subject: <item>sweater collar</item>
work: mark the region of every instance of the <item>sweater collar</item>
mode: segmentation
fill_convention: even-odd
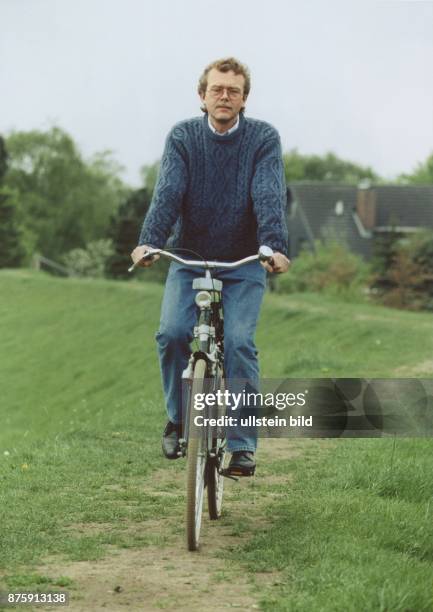
[[[208,113],[205,113],[203,119],[203,125],[205,134],[214,140],[222,143],[227,142],[231,142],[239,137],[243,130],[245,123],[245,119],[242,112],[238,116],[238,122],[227,132],[223,134],[218,133],[213,131],[210,126],[209,123]]]
[[[239,119],[239,114],[237,117],[236,123],[228,130],[224,133],[223,134],[218,132],[212,124],[209,115],[208,116],[208,123],[209,127],[214,134],[217,134],[221,136],[227,136],[229,135],[237,129],[238,129],[240,120]]]

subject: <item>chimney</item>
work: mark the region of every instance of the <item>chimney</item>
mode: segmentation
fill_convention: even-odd
[[[376,222],[376,194],[371,186],[371,182],[367,179],[363,179],[358,185],[356,209],[357,214],[365,229],[370,230],[374,229]]]

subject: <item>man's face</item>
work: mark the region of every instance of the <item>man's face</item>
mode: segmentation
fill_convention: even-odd
[[[246,99],[244,96],[244,76],[240,74],[236,75],[233,71],[222,72],[214,68],[209,71],[207,76],[208,84],[205,94],[200,94],[201,101],[205,103],[209,116],[213,122],[222,126],[229,124],[234,124],[238,114],[243,107]]]

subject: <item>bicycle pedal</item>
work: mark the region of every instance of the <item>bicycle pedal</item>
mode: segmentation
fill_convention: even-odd
[[[256,466],[254,466],[254,467],[242,469],[230,468],[232,469],[226,468],[228,469],[223,470],[223,475],[229,477],[236,477],[235,479],[241,478],[244,477],[249,477],[254,475]]]
[[[237,482],[238,480],[239,482],[239,478],[233,475],[225,470],[221,470],[219,473],[224,477],[231,479]]]

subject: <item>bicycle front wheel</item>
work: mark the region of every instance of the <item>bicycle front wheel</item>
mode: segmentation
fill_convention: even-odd
[[[198,551],[202,514],[207,454],[206,442],[204,437],[202,428],[196,426],[194,422],[195,411],[194,410],[194,398],[195,394],[204,392],[205,379],[206,373],[206,361],[203,359],[198,359],[195,364],[191,392],[189,410],[188,438],[187,453],[187,503],[186,516],[187,542],[188,550],[193,551]]]

